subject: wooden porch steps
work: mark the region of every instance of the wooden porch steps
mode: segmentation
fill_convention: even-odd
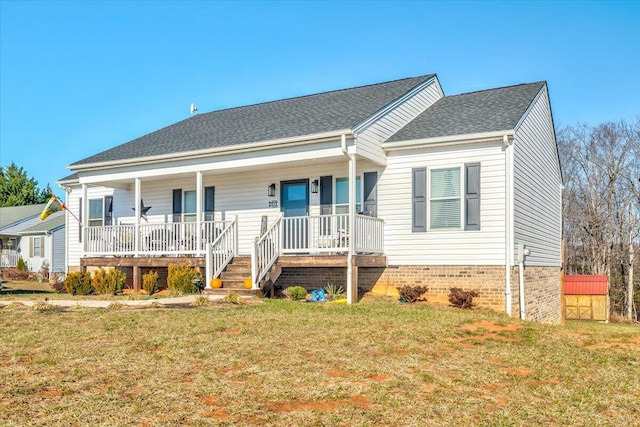
[[[222,281],[222,288],[209,289],[205,288],[202,293],[213,295],[226,295],[230,293],[241,295],[247,295],[262,296],[261,290],[248,289],[244,288],[244,280],[251,277],[251,257],[235,257],[232,261],[221,274],[220,278]]]

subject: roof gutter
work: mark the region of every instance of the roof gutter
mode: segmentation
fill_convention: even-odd
[[[403,141],[385,142],[381,144],[383,149],[389,151],[413,149],[426,146],[433,147],[451,146],[474,143],[502,141],[504,136],[512,137],[516,134],[514,130],[502,130],[500,131],[443,136]]]
[[[98,170],[121,166],[168,162],[173,161],[178,157],[182,160],[194,159],[212,156],[245,153],[270,149],[311,144],[333,140],[341,137],[342,135],[351,134],[351,129],[343,129],[329,132],[307,135],[303,137],[295,137],[278,139],[223,147],[166,154],[154,156],[132,158],[83,164],[72,164],[67,167],[73,171]]]

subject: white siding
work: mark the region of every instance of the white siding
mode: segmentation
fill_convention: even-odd
[[[561,183],[561,175],[548,95],[545,87],[516,131],[514,142],[514,241],[517,255],[517,243],[523,243],[531,250],[531,254],[527,259],[527,264],[534,266],[561,266]]]
[[[424,111],[444,95],[436,77],[430,84],[397,107],[393,109],[370,125],[358,133],[356,149],[357,154],[376,162],[380,164],[384,164],[386,156],[380,145],[394,134]]]
[[[385,249],[389,265],[504,265],[505,254],[504,250],[505,234],[504,229],[505,207],[504,196],[505,192],[504,153],[502,143],[495,143],[470,146],[446,147],[408,151],[390,152],[387,166],[379,180],[378,192],[379,198],[379,216],[385,219]],[[481,163],[481,211],[481,229],[477,231],[454,230],[417,233],[412,232],[412,168],[433,168],[455,166],[461,166],[465,163]]]
[[[70,215],[67,215],[66,230],[68,237],[69,266],[79,266],[81,253],[82,249],[82,245],[79,241],[79,225],[77,220]],[[66,205],[69,211],[73,212],[76,217],[81,218],[79,201],[82,196],[82,190],[81,186],[75,186],[69,194],[66,201]],[[114,194],[114,189],[103,187],[96,187],[90,186],[87,190],[87,198],[92,199]],[[87,218],[82,218],[83,222],[87,223]]]
[[[262,215],[267,215],[269,224],[280,214],[280,181],[303,179],[315,180],[330,174],[334,178],[348,177],[348,162],[346,156],[343,162],[313,166],[279,167],[269,171],[239,172],[222,175],[203,175],[203,186],[215,186],[215,220],[228,219],[238,215],[239,249],[240,254],[249,254],[251,244],[260,231]],[[147,215],[148,223],[157,223],[172,222],[172,189],[187,191],[196,190],[196,174],[191,178],[173,178],[169,176],[163,181],[141,181],[141,194],[145,207],[152,206]],[[134,191],[96,187],[88,187],[88,199],[113,194],[113,206],[114,224],[132,224],[136,221],[133,213],[134,201]],[[82,245],[78,241],[78,223],[69,215],[68,235],[69,239],[69,266],[79,266]],[[74,188],[68,199],[68,207],[76,216],[79,209],[78,200],[82,193],[80,186]],[[310,193],[310,215],[319,214],[319,193]],[[382,170],[369,162],[361,161],[357,163],[357,173]],[[267,196],[267,186],[274,182],[277,188],[275,197],[271,198]],[[279,207],[269,208],[269,200],[276,200]]]

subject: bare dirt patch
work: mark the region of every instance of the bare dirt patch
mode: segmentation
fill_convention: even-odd
[[[461,326],[461,329],[473,332],[483,329],[489,332],[495,332],[516,331],[520,330],[523,325],[515,324],[500,325],[490,321],[486,320],[482,320],[471,323],[466,324]]]

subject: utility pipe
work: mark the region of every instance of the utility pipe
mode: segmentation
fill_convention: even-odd
[[[503,135],[503,142],[505,149],[505,311],[510,317],[512,314],[512,299],[510,270],[511,258],[511,229],[510,224],[511,202],[510,156],[510,152],[509,148],[510,144],[508,135]]]
[[[530,251],[524,244],[520,243],[518,245],[518,259],[519,281],[519,298],[520,318],[524,320],[526,319],[526,311],[525,288],[524,273],[525,263],[525,259],[530,253]]]

